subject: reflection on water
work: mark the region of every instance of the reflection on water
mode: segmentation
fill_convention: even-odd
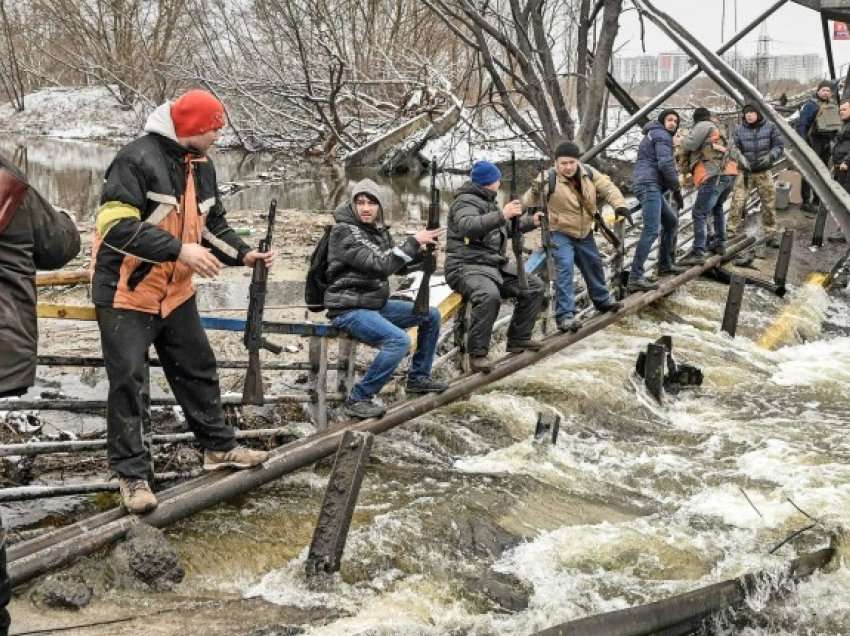
[[[384,195],[388,222],[424,219],[429,201],[429,178],[402,176],[387,178],[377,176],[374,171],[360,170],[345,172],[341,167],[316,166],[299,167],[303,176],[272,183],[254,184],[225,197],[225,205],[232,210],[261,210],[267,207],[272,197],[278,199],[278,209],[294,209],[330,212],[348,198],[351,186],[361,179],[369,176],[380,184]],[[0,152],[15,162],[26,173],[32,184],[52,202],[74,212],[78,221],[90,220],[99,203],[103,176],[119,147],[100,143],[8,135],[0,139]],[[270,154],[252,154],[230,151],[213,153],[219,180],[223,182],[248,181],[265,178],[267,173],[283,161]],[[439,187],[447,193],[460,185],[464,178],[446,175],[439,178]],[[444,211],[449,201],[448,195],[443,195]]]

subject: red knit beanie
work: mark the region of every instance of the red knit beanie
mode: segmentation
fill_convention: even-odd
[[[173,102],[170,110],[177,137],[188,137],[203,134],[209,131],[222,128],[225,123],[224,108],[220,101],[209,92],[197,88],[186,92]]]

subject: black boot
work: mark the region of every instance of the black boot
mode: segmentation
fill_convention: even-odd
[[[406,386],[406,392],[413,394],[438,393],[446,390],[450,386],[446,383],[435,380],[429,377],[424,378],[408,379]]]
[[[508,341],[507,346],[507,351],[511,353],[520,353],[526,351],[538,351],[543,347],[543,343],[541,341],[529,338],[530,339]]]

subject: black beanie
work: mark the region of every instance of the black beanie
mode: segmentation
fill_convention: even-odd
[[[827,87],[831,89],[835,88],[834,87],[833,84],[830,80],[826,80],[826,79],[821,81],[818,85],[817,90],[818,91],[822,88]]]
[[[572,142],[567,141],[559,144],[556,148],[554,157],[556,160],[561,157],[574,158],[578,159],[582,153],[579,146]]]
[[[693,112],[693,122],[696,123],[703,121],[711,120],[711,112],[707,108],[703,107],[697,107]]]
[[[672,109],[665,109],[660,112],[657,118],[658,123],[659,123],[664,127],[667,116],[672,114],[676,116],[677,120],[677,130],[682,119],[679,114],[676,110]],[[675,133],[675,129],[673,132]]]

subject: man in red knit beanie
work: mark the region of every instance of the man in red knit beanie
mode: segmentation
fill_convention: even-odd
[[[271,267],[275,255],[273,251],[261,253],[245,244],[228,225],[218,193],[214,165],[206,155],[225,123],[224,107],[212,94],[201,90],[190,90],[174,101],[160,105],[148,118],[144,135],[121,149],[107,170],[96,226],[92,288],[109,386],[107,415],[109,467],[119,476],[120,491],[126,508],[132,513],[145,513],[158,505],[149,483],[153,473],[150,438],[148,348],[153,345],[161,362],[164,373],[193,433],[204,450],[204,469],[255,467],[267,459],[268,453],[237,446],[232,427],[224,421],[216,363],[198,314],[191,276],[215,277],[223,264],[252,267],[259,258]]]

